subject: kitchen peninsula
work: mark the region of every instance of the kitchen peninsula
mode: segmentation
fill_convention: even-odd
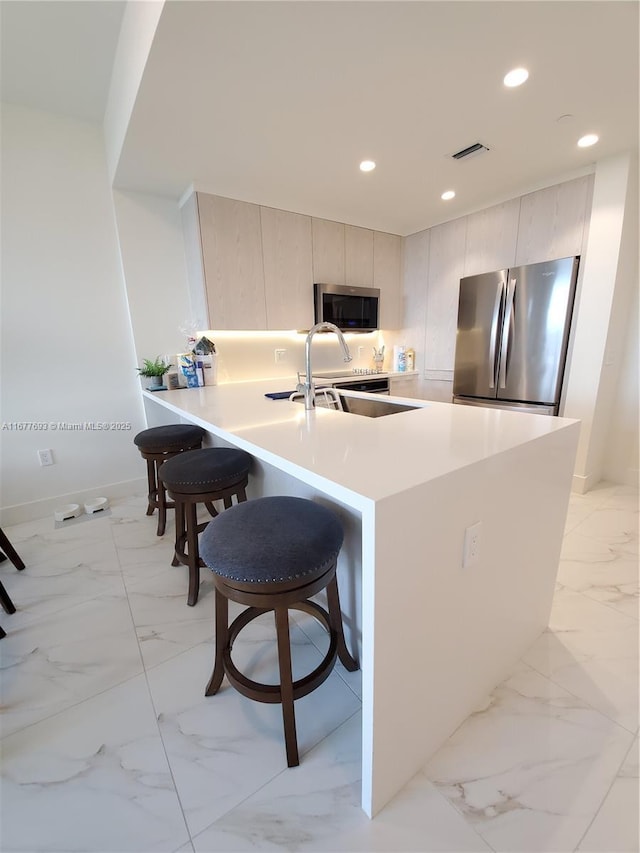
[[[265,393],[295,388],[295,381],[270,380],[144,394],[149,427],[180,420],[205,427],[211,446],[237,446],[253,455],[249,497],[286,493],[311,498],[333,508],[344,522],[346,537],[339,564],[339,582],[348,643],[359,652],[363,680],[362,807],[369,816],[375,815],[479,704],[547,625],[555,581],[580,423],[565,419],[397,398],[418,408],[375,419],[323,408],[307,412],[300,403],[265,398]],[[463,561],[466,528],[481,523],[475,556]]]

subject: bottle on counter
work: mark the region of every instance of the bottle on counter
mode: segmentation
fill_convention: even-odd
[[[407,368],[406,351],[406,346],[394,346],[394,372],[406,372]]]
[[[406,370],[411,371],[415,370],[415,352],[413,348],[408,348],[406,351]]]

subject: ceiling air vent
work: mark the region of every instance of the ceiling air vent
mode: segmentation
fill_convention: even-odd
[[[488,148],[480,143],[476,143],[455,153],[451,155],[453,159],[459,160],[480,152],[489,150]]]

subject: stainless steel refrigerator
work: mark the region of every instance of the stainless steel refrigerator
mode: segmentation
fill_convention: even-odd
[[[453,391],[455,403],[511,409],[554,415],[558,413],[576,285],[579,257],[570,258],[511,268],[461,279],[460,288]]]

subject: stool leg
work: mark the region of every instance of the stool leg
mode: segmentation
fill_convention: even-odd
[[[327,586],[327,598],[330,624],[337,635],[337,641],[338,657],[345,668],[349,671],[355,671],[359,669],[358,663],[350,654],[347,648],[343,628],[342,617],[337,582],[335,575]]]
[[[159,476],[159,468],[164,463],[160,462],[156,463],[157,467],[156,475],[157,487],[158,519],[157,535],[160,536],[164,535],[166,526],[166,516],[167,512],[166,501],[166,491],[163,483]]]
[[[17,570],[22,570],[25,568],[25,564],[19,556],[2,530],[0,528],[0,548],[5,553]]]
[[[6,613],[10,614],[15,613],[16,609],[11,599],[3,585],[0,581],[0,602],[2,606]]]
[[[146,515],[149,516],[153,514],[155,508],[153,502],[155,499],[157,490],[156,475],[155,462],[151,459],[146,459],[147,467],[148,489],[148,506],[146,511]]]
[[[175,520],[176,528],[175,537],[174,556],[171,565],[176,566],[180,565],[180,561],[177,555],[180,551],[184,552],[184,547],[186,539],[185,527],[184,506],[182,502],[176,498],[175,501]]]
[[[3,630],[1,626],[0,627],[0,639],[4,638],[6,636],[6,632]]]
[[[287,760],[288,767],[299,766],[293,692],[293,682],[288,614],[288,609],[284,607],[275,607],[275,614],[280,677],[280,688],[284,729]]]
[[[215,655],[214,668],[210,679],[205,691],[205,696],[214,695],[220,687],[224,676],[223,654],[229,643],[228,638],[228,599],[216,589],[215,593]]]
[[[193,606],[197,603],[199,590],[200,572],[200,565],[197,526],[197,504],[191,503],[185,507],[187,534],[188,559],[189,575],[188,605]]]

